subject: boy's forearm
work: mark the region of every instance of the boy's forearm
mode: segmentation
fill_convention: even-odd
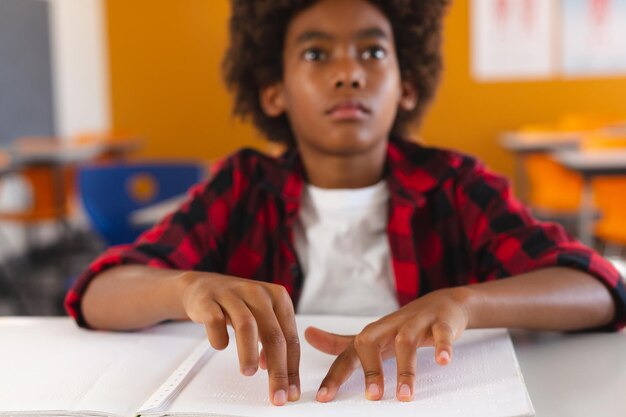
[[[586,273],[572,269],[558,267],[539,270],[505,279],[454,289],[467,306],[469,317],[468,328],[512,327],[541,330],[573,330],[600,327],[611,322],[615,313],[615,305],[609,290],[599,281]]]
[[[152,268],[140,265],[126,265],[110,269],[95,277],[88,287],[83,297],[82,304],[82,311],[86,321],[92,327],[97,329],[120,330],[131,330],[153,325],[168,319],[182,319],[186,317],[182,304],[182,294],[184,290],[185,272],[180,271]]]

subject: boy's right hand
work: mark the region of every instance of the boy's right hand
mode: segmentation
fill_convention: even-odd
[[[190,272],[184,277],[185,282],[182,302],[185,312],[192,321],[204,324],[211,345],[218,350],[228,347],[229,339],[226,325],[231,324],[235,332],[241,374],[249,376],[254,375],[259,367],[259,341],[261,342],[266,358],[269,381],[270,400],[275,405],[283,405],[288,401],[297,401],[300,396],[299,366],[300,348],[292,301],[284,287],[279,285],[211,273]]]

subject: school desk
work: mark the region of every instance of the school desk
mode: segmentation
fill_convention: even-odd
[[[519,198],[526,203],[529,189],[525,169],[525,158],[529,155],[547,153],[562,150],[569,150],[578,149],[583,135],[579,132],[503,132],[500,136],[499,144],[504,149],[513,154],[515,167],[514,176],[515,183],[517,187]]]
[[[573,150],[563,150],[552,154],[552,158],[566,168],[579,173],[583,179],[583,189],[581,194],[581,198],[578,222],[579,240],[584,244],[589,246],[593,244],[593,224],[594,214],[592,181],[595,177],[602,176],[626,176],[626,151],[616,150],[581,151]]]
[[[600,333],[568,334],[510,331],[525,382],[537,416],[561,417],[588,417],[592,416],[613,417],[623,417],[626,413],[626,338],[626,331],[615,333]]]
[[[624,394],[626,390],[626,331],[614,333],[590,333],[566,334],[551,332],[531,332],[511,329],[510,333],[523,377],[536,413],[537,417],[588,417],[592,416],[613,417],[624,417],[626,408],[626,402]],[[39,318],[33,317],[29,319],[36,324],[45,324],[49,318]],[[59,318],[55,320],[61,320],[70,322],[71,318]]]
[[[112,155],[121,156],[138,149],[141,145],[140,139],[130,139],[119,142],[102,142],[78,145],[55,140],[46,139],[40,140],[34,139],[18,142],[8,149],[13,162],[13,169],[17,170],[21,168],[39,166],[49,167],[53,175],[53,193],[55,197],[55,205],[61,213],[66,200],[66,193],[64,173],[64,168],[70,166],[89,162],[103,155]]]

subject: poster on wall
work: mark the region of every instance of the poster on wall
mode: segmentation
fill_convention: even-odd
[[[626,75],[626,0],[561,0],[562,15],[563,75],[568,76]]]
[[[548,78],[555,73],[554,45],[556,9],[556,0],[471,0],[471,56],[473,77],[479,81],[491,81]]]

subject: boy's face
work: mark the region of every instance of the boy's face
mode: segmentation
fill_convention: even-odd
[[[386,141],[391,130],[399,107],[410,111],[416,104],[416,94],[411,86],[401,81],[391,24],[380,10],[365,0],[321,0],[294,17],[287,29],[283,55],[284,75],[281,83],[265,88],[261,93],[262,106],[268,115],[275,116],[286,113],[300,148],[340,156],[358,155],[372,150]]]

